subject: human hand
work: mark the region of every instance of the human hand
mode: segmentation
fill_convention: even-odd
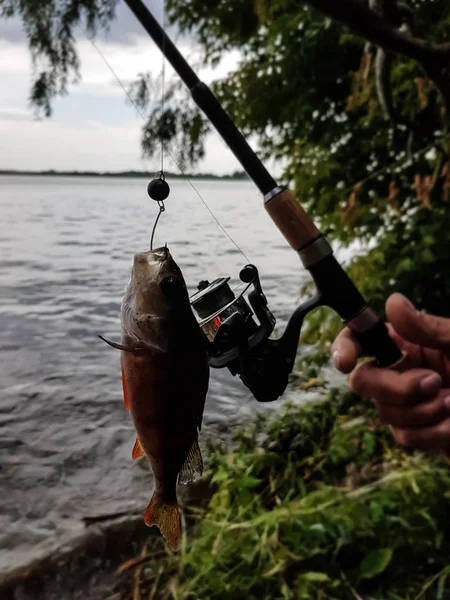
[[[357,359],[363,355],[361,347],[352,335],[349,329],[345,328],[336,339],[332,347],[333,362],[338,370],[345,374],[351,373],[349,383],[352,390],[360,395],[375,400],[381,420],[390,425],[395,439],[400,445],[417,449],[450,452],[450,320],[420,312],[401,294],[393,294],[386,303],[389,333],[400,349],[408,355],[408,370],[400,373],[394,370],[378,368],[372,363],[362,363],[356,367]]]

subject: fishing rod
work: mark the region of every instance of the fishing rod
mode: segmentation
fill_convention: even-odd
[[[278,399],[284,392],[294,365],[301,329],[305,316],[314,309],[324,305],[333,309],[352,332],[367,355],[374,357],[380,367],[395,368],[403,355],[389,335],[387,327],[368,304],[337,260],[330,245],[307,214],[291,191],[276,182],[225,111],[209,87],[200,80],[142,0],[124,0],[189,90],[193,99],[218,132],[262,194],[266,211],[294,251],[298,253],[302,265],[310,274],[316,286],[316,294],[297,308],[290,318],[284,332],[279,339],[269,339],[275,327],[275,319],[268,306],[261,285],[257,268],[253,265],[246,265],[239,274],[245,289],[237,297],[228,284],[229,277],[199,283],[197,292],[189,299],[196,313],[207,344],[210,365],[215,368],[228,368],[233,375],[238,375],[259,402],[269,402]],[[249,290],[248,302],[243,295]]]

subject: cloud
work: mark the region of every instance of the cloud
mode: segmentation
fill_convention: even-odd
[[[70,86],[69,95],[55,100],[53,118],[36,121],[28,102],[31,63],[27,46],[0,40],[0,129],[3,139],[8,139],[8,144],[0,145],[0,168],[24,169],[99,170],[158,169],[158,158],[151,162],[141,160],[140,138],[143,121],[134,108],[127,102],[123,91],[102,58],[85,38],[79,45],[80,56],[82,63],[82,80],[79,84]],[[97,45],[116,74],[125,82],[132,81],[138,72],[152,66],[156,69],[161,67],[161,55],[155,47],[142,40],[131,48],[105,43]],[[226,173],[239,168],[236,160],[216,135],[211,135],[207,143],[207,155],[198,170]],[[166,168],[173,171],[177,169],[167,157]]]
[[[110,36],[96,42],[98,53],[84,35],[80,35],[77,44],[81,65],[81,82],[69,85],[69,95],[54,100],[52,118],[36,121],[28,101],[31,76],[31,58],[26,42],[19,43],[12,35],[4,36],[5,26],[0,31],[0,129],[3,139],[8,139],[8,144],[0,145],[0,168],[24,169],[109,170],[145,169],[158,170],[158,160],[142,163],[140,141],[143,120],[128,100],[116,76],[126,89],[139,73],[149,71],[156,75],[161,73],[162,55],[150,38],[138,34],[139,23],[136,28],[129,22],[120,33],[125,38],[119,40],[119,32],[112,30]],[[223,174],[240,169],[239,163],[215,131],[208,138],[206,145],[206,156],[196,170]],[[201,69],[198,76],[208,83],[219,77],[223,77],[238,64],[240,54],[236,52],[227,55],[219,66],[213,69]],[[199,59],[198,49],[186,38],[176,45],[194,67]],[[166,63],[166,78],[178,77]],[[166,169],[177,171],[169,156],[166,161]],[[127,6],[121,5],[120,10],[128,10]],[[134,19],[130,12],[129,19]]]
[[[7,20],[0,20],[0,41],[3,40],[8,42],[19,43],[23,43],[26,38],[24,30],[21,22],[19,18],[15,17]]]
[[[70,123],[53,120],[49,121],[35,121],[23,116],[11,118],[11,114],[0,110],[0,127],[2,138],[8,140],[8,144],[0,144],[0,168],[42,170],[50,169],[63,170],[144,170],[157,171],[159,167],[159,156],[151,161],[143,161],[140,154],[141,121],[136,119],[125,120],[120,124],[107,123],[105,116],[98,111],[93,110],[91,114],[85,113],[82,119],[75,119]],[[198,170],[220,173],[227,173],[239,168],[237,161],[227,149],[222,147],[221,143],[213,135],[207,142],[207,157]],[[176,165],[166,156],[166,169],[173,172],[178,172]]]
[[[140,37],[148,39],[148,35],[144,30],[142,26],[129,8],[124,2],[120,2],[117,7],[116,14],[116,18],[111,24],[110,31],[102,34],[102,38],[106,41],[117,44],[132,46],[135,42],[136,38]],[[146,0],[146,5],[160,24],[166,23],[165,29],[170,36],[177,35],[178,29],[174,27],[168,27],[166,19],[163,14],[163,0]]]
[[[5,107],[0,106],[0,121],[24,121],[29,122],[30,118],[29,112],[21,108]]]
[[[118,2],[114,19],[109,25],[108,30],[98,32],[97,40],[119,45],[132,46],[135,44],[136,38],[141,38],[148,39],[148,35],[127,5],[123,2]],[[26,43],[26,36],[21,19],[17,16],[11,17],[13,18],[0,20],[0,40],[15,43]],[[166,23],[165,29],[171,37],[179,35],[178,28],[174,26],[167,26],[167,21],[163,14],[163,0],[146,0],[146,5],[160,24]]]

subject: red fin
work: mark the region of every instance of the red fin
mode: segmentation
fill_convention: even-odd
[[[122,369],[122,384],[124,397],[124,401],[126,409],[129,410],[129,401],[127,392],[125,376],[123,368]]]
[[[145,524],[149,527],[156,525],[165,539],[169,549],[175,552],[179,550],[181,535],[181,525],[178,504],[172,504],[166,503],[160,500],[155,492],[152,497],[150,502],[145,511],[144,518]]]
[[[136,459],[141,457],[145,454],[140,443],[139,439],[137,438],[133,448],[132,455],[132,459]]]

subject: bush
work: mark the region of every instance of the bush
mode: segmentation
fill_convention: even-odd
[[[154,557],[150,550],[147,565],[135,581],[135,598],[171,598],[179,600],[290,599],[361,599],[406,600],[449,597],[450,590],[447,581],[450,570],[448,524],[450,477],[446,463],[439,458],[426,458],[418,453],[407,453],[395,446],[388,430],[378,422],[373,408],[364,404],[355,396],[332,391],[328,399],[301,407],[288,406],[280,417],[262,418],[235,433],[235,452],[225,454],[221,448],[211,444],[208,477],[214,493],[206,509],[199,510],[196,525],[180,556]]]

